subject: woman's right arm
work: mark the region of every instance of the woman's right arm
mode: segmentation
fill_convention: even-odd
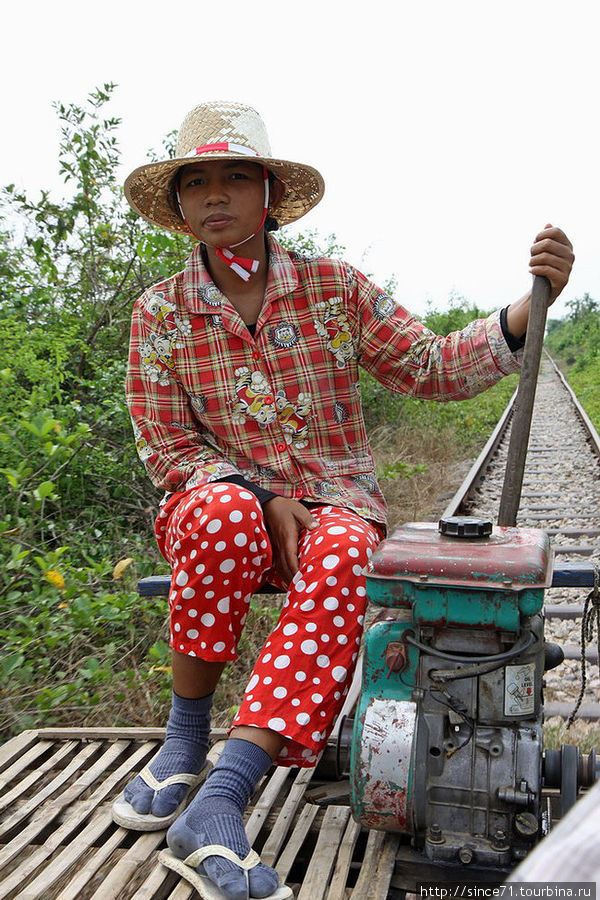
[[[176,378],[172,352],[178,339],[177,329],[163,327],[147,309],[143,297],[134,306],[132,319],[126,387],[126,397],[133,425],[137,451],[154,485],[169,491],[176,491],[240,474],[237,468],[199,432],[198,422],[193,413],[189,397]]]

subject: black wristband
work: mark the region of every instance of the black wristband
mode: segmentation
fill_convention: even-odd
[[[507,311],[508,307],[501,309],[500,318],[500,324],[503,336],[509,348],[513,353],[524,347],[525,341],[525,333],[521,338],[517,338],[509,331],[507,323]]]

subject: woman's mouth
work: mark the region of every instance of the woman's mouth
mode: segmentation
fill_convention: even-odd
[[[212,214],[206,217],[203,221],[203,225],[206,227],[221,227],[225,226],[229,224],[233,221],[233,217],[220,213],[222,214]]]

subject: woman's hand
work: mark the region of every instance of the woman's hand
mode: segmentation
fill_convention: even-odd
[[[530,252],[530,274],[544,276],[549,280],[551,287],[549,305],[554,302],[568,282],[575,257],[571,243],[564,232],[560,229],[548,224],[536,237]],[[506,322],[510,333],[520,339],[527,330],[530,306],[531,291],[507,308]]]
[[[534,275],[543,275],[551,282],[551,294],[550,303],[554,302],[566,285],[569,279],[575,257],[574,256],[572,244],[562,230],[549,224],[537,235],[531,248],[530,265],[530,272]]]
[[[300,532],[305,528],[312,529],[319,524],[312,516],[309,510],[297,501],[279,496],[277,496],[263,504],[263,513],[273,550],[273,566],[282,577],[286,585],[290,583],[299,568],[298,559],[298,544]]]

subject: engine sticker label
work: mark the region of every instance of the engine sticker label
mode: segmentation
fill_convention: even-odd
[[[522,715],[534,713],[535,705],[535,663],[525,664],[505,667],[505,688],[504,715]]]

